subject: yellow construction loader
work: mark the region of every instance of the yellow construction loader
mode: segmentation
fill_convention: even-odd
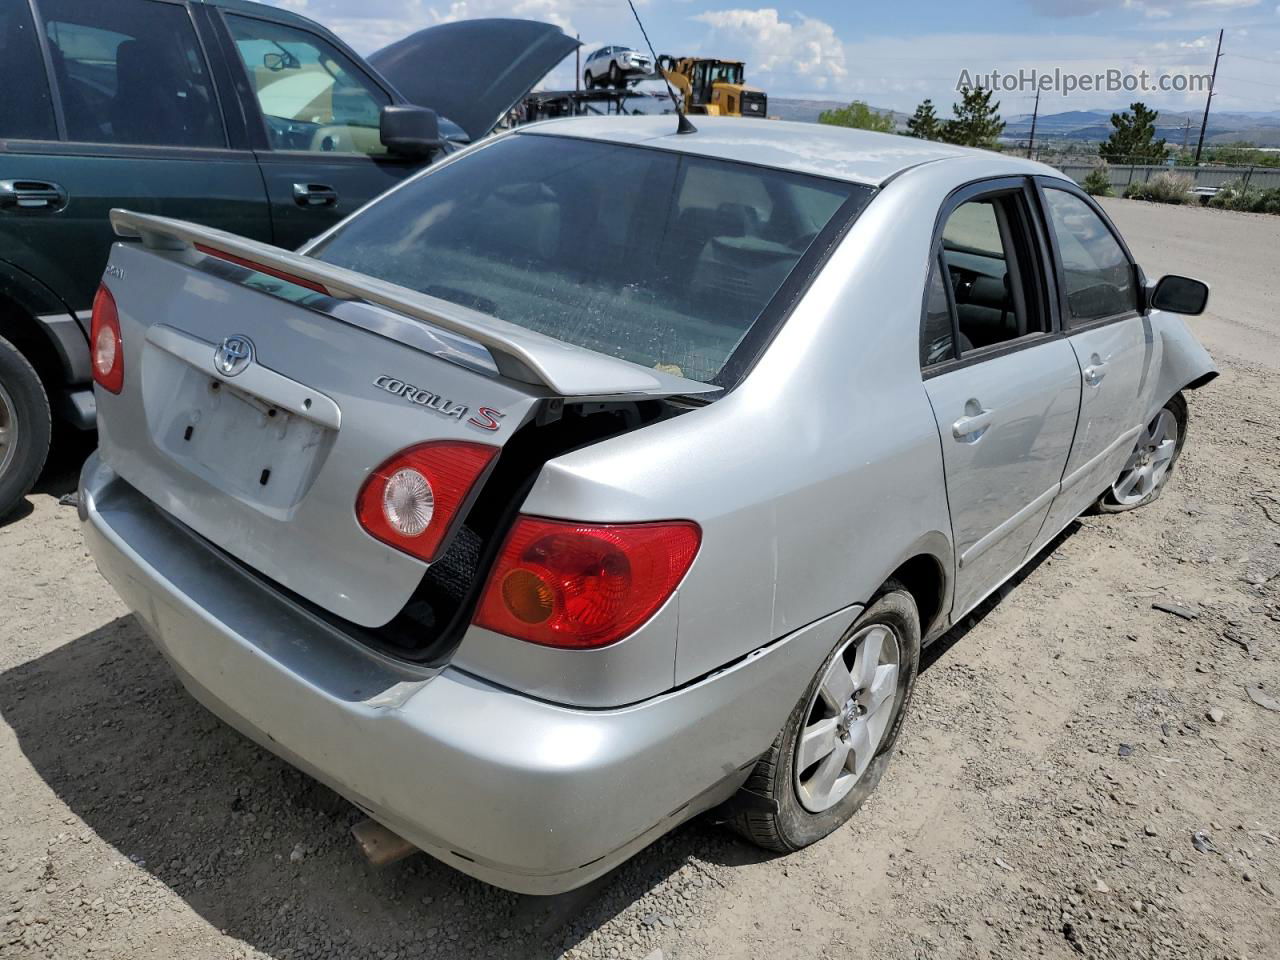
[[[744,65],[742,61],[662,55],[658,59],[658,67],[662,74],[682,98],[684,113],[719,116],[741,116],[765,118],[767,114],[767,98],[765,92],[743,84]]]

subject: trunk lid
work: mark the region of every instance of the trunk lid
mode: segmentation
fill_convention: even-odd
[[[652,397],[705,391],[708,387],[550,340],[420,294],[267,246],[197,226],[115,211],[117,232],[142,236],[146,245],[116,244],[104,280],[116,301],[124,353],[124,388],[118,396],[98,389],[101,455],[123,478],[173,516],[254,570],[339,617],[365,627],[381,627],[397,615],[414,594],[428,565],[366,534],[356,517],[357,496],[372,470],[408,446],[432,440],[459,440],[502,447],[543,408],[569,397]]]

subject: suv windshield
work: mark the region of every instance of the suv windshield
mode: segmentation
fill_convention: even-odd
[[[853,211],[870,199],[869,187],[672,152],[545,135],[517,134],[496,141],[471,155],[433,169],[371,205],[310,252],[316,258],[459,304],[564,341],[695,380],[718,383],[722,369],[818,236],[848,200]]]

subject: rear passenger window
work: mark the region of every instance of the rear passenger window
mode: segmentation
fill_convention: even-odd
[[[931,275],[929,295],[922,324],[921,363],[926,366],[1048,331],[1048,321],[1029,235],[1029,218],[1022,192],[1012,191],[963,202],[951,212],[943,228],[939,261]],[[951,343],[945,337],[942,310],[950,310],[952,318]]]
[[[0,138],[48,140],[58,139],[45,66],[41,56],[29,5],[26,0],[0,0],[0,89],[6,93],[0,97]]]
[[[1045,189],[1050,223],[1056,238],[1061,261],[1067,305],[1067,325],[1075,325],[1136,311],[1138,306],[1135,270],[1122,247],[1102,219],[1079,197],[1061,190]]]
[[[94,4],[76,0],[42,0],[39,6],[49,43],[52,65],[63,107],[69,139],[88,142],[196,147],[223,147],[226,142],[208,71],[185,7],[148,0],[115,0],[108,4]]]

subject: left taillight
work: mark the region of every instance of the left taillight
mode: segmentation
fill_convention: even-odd
[[[357,498],[356,513],[361,527],[373,537],[426,562],[433,561],[463,504],[498,452],[498,447],[470,442],[431,441],[405,449],[380,465],[366,481]]]
[[[124,372],[123,348],[117,307],[110,291],[105,284],[99,286],[92,305],[90,342],[92,355],[91,360],[93,380],[104,389],[114,394],[119,394],[123,388]]]

